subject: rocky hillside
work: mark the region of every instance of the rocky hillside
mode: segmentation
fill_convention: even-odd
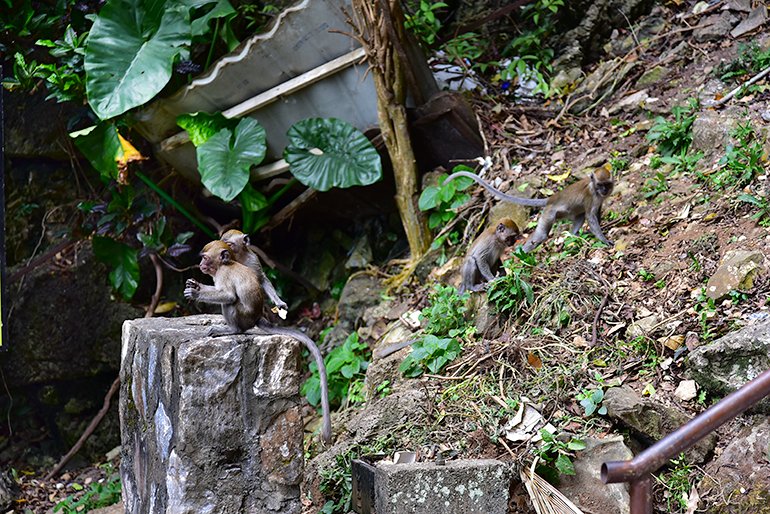
[[[345,288],[339,308],[340,320],[376,349],[363,386],[365,402],[336,415],[337,443],[307,465],[308,512],[342,510],[350,492],[345,470],[353,456],[416,450],[421,460],[492,457],[513,463],[517,471],[532,464],[584,512],[628,512],[627,492],[601,486],[598,475],[601,462],[626,459],[695,416],[770,366],[767,262],[770,209],[767,193],[769,86],[765,79],[750,80],[770,66],[770,37],[762,30],[767,16],[764,5],[753,10],[749,2],[731,1],[656,8],[626,29],[614,31],[601,61],[590,66],[577,81],[574,72],[560,73],[566,101],[527,105],[504,96],[470,93],[486,139],[490,166],[484,172],[501,190],[522,196],[544,197],[602,167],[612,171],[616,190],[603,207],[603,228],[614,246],[601,244],[587,231],[571,237],[568,224],[556,226],[551,238],[528,257],[510,252],[505,277],[466,301],[436,284],[458,285],[461,258],[481,227],[509,214],[531,232],[539,215],[500,203],[474,184],[465,191],[472,195],[443,230],[444,245],[427,256],[407,284],[397,287],[380,273],[355,277]],[[656,474],[655,512],[767,512],[770,469],[766,456],[770,430],[762,406],[728,423]],[[431,333],[413,351],[407,348],[378,360],[376,351],[417,333]],[[521,483],[511,491],[510,512],[534,512],[528,491]],[[364,295],[373,289],[382,295]]]

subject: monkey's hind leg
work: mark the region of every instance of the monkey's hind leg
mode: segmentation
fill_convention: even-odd
[[[212,326],[207,333],[207,337],[215,337],[229,335],[233,335],[237,334],[242,333],[241,331],[228,325],[222,326]]]

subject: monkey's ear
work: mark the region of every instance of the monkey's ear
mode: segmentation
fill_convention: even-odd
[[[496,228],[497,233],[498,232],[503,232],[507,229],[506,228],[505,224],[501,222],[501,224],[500,222]]]
[[[250,245],[250,239],[248,234],[243,234],[243,240],[245,245]]]
[[[223,249],[220,253],[220,259],[223,264],[229,263],[230,261],[230,251],[226,249]]]

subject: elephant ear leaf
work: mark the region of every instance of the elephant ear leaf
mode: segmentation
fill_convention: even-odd
[[[251,166],[259,164],[264,159],[266,152],[266,136],[265,131],[256,120],[247,117],[240,120],[234,131],[226,128],[220,130],[196,148],[198,162],[198,166],[202,182],[211,193],[225,201],[232,201],[247,186]]]
[[[290,128],[287,134],[289,142],[284,152],[284,159],[289,163],[291,172],[302,184],[320,191],[326,191],[334,187],[346,188],[357,185],[369,185],[379,180],[382,176],[382,168],[379,154],[367,138],[353,126],[341,120],[332,118],[310,118],[297,123]]]
[[[109,0],[104,6],[95,21],[88,36],[84,64],[88,102],[100,119],[112,118],[147,102],[160,92],[170,79],[174,58],[189,46],[192,39],[188,8],[173,1],[159,0]]]

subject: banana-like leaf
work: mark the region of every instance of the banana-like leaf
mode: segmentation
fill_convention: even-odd
[[[203,184],[213,194],[225,201],[231,201],[245,188],[249,178],[249,173],[251,166],[259,164],[264,159],[266,151],[266,136],[265,131],[256,120],[246,117],[240,121],[233,131],[226,129],[222,129],[196,148],[199,171]]]
[[[88,102],[96,114],[102,119],[109,119],[147,102],[162,90],[171,77],[173,61],[177,54],[191,43],[191,26],[189,16],[189,8],[177,2],[164,0],[109,0],[104,6],[95,21],[88,37],[85,56],[86,87]]]
[[[382,179],[382,168],[379,155],[368,139],[361,132],[351,125],[341,120],[333,118],[310,118],[294,124],[286,134],[290,142],[284,152],[284,159],[289,163],[291,172],[302,184],[320,191],[326,191],[334,187],[346,188],[357,185],[368,185]]]

